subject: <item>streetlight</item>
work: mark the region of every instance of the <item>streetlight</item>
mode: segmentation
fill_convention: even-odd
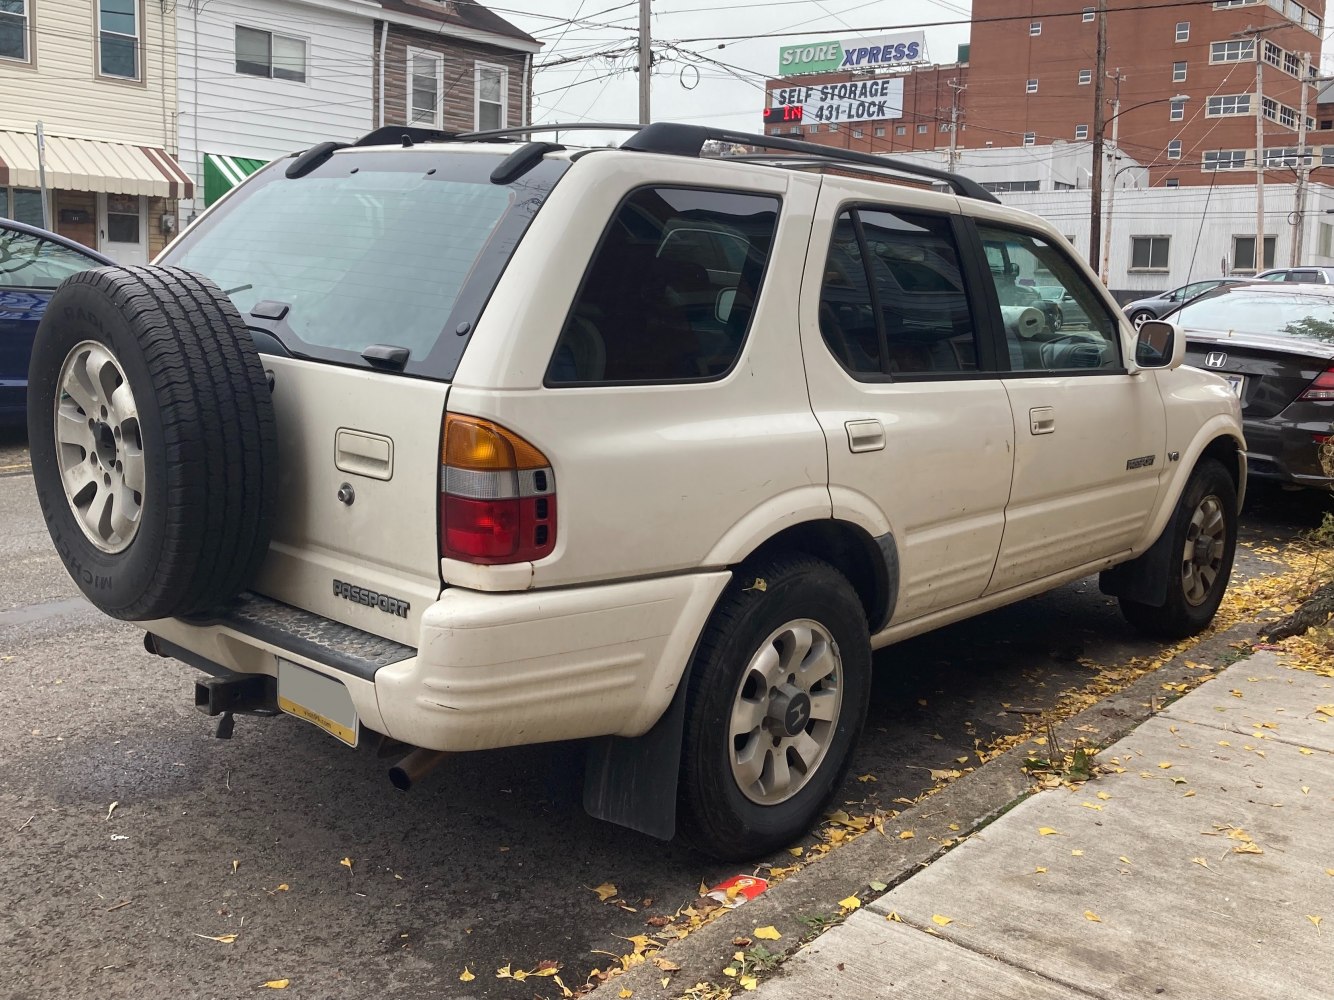
[[[1105,287],[1109,285],[1109,266],[1112,231],[1112,223],[1116,186],[1116,177],[1120,171],[1113,174],[1106,215],[1106,223],[1103,229],[1103,244],[1100,263],[1100,276]],[[1117,110],[1104,124],[1104,129],[1109,121],[1113,126],[1111,143],[1114,153],[1118,149],[1119,125],[1118,119],[1124,114],[1143,107],[1164,103],[1184,103],[1190,100],[1189,95],[1177,94],[1169,97],[1161,98],[1141,103],[1122,110]],[[1099,163],[1097,167],[1100,179],[1105,164]],[[1113,100],[1113,108],[1119,108],[1119,96]]]

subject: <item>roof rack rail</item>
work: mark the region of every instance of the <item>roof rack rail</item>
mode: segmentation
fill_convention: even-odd
[[[646,126],[639,124],[617,123],[578,122],[514,126],[497,129],[454,134],[450,136],[450,141],[483,141],[528,135],[534,133],[590,130],[639,132]]]
[[[841,163],[852,163],[937,180],[948,184],[956,195],[999,204],[999,199],[971,179],[962,175],[893,158],[835,148],[798,140],[738,132],[706,126],[659,122],[645,127],[620,146],[624,150],[698,156],[705,142],[710,140],[727,143],[790,151]]]
[[[357,147],[398,144],[411,145],[427,142],[445,142],[454,140],[457,133],[411,125],[395,126],[390,125],[378,127],[355,141],[352,145]]]

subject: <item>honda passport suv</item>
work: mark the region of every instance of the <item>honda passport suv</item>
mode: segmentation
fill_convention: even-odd
[[[817,820],[843,776],[868,707],[872,650],[1095,573],[1135,626],[1171,638],[1207,627],[1229,581],[1246,470],[1237,398],[1219,377],[1181,366],[1185,343],[1175,326],[1154,320],[1136,332],[1054,227],[1002,205],[969,179],[865,154],[692,126],[655,123],[606,150],[530,141],[533,127],[467,135],[388,127],[352,144],[325,143],[267,166],[214,205],[150,266],[101,268],[67,279],[47,309],[32,357],[28,414],[35,483],[52,540],[78,586],[106,614],[144,624],[147,649],[202,670],[195,702],[229,733],[233,713],[298,715],[351,746],[373,739],[403,756],[390,775],[406,788],[447,753],[565,740],[588,741],[585,805],[594,815],[724,857],[753,857],[789,843]],[[1038,283],[1076,304],[1058,325],[1023,292]],[[718,141],[765,150],[734,158],[700,155]]]

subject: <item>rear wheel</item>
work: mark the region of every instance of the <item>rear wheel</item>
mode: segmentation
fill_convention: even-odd
[[[1237,536],[1237,502],[1235,482],[1217,460],[1202,459],[1193,472],[1166,530],[1173,533],[1168,548],[1169,558],[1167,598],[1163,606],[1152,606],[1123,597],[1119,600],[1123,614],[1131,624],[1155,636],[1172,639],[1183,638],[1204,630],[1214,617],[1229,582]]]
[[[870,683],[870,648],[864,609],[848,580],[829,564],[808,556],[782,556],[744,568],[728,587],[703,634],[690,669],[681,771],[678,823],[683,838],[703,852],[725,859],[753,858],[787,845],[807,831],[820,816],[845,773],[865,715]]]

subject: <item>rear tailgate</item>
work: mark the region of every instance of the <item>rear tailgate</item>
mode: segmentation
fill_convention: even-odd
[[[1241,342],[1234,338],[1215,338],[1192,331],[1189,335],[1186,363],[1226,377],[1240,394],[1244,418],[1265,419],[1281,413],[1329,364],[1329,358],[1312,356],[1291,349],[1301,345],[1301,341],[1291,338],[1277,347]]]
[[[264,365],[274,376],[273,396],[279,431],[280,476],[276,522],[270,552],[254,588],[263,595],[414,647],[421,614],[439,595],[438,513],[440,435],[448,384],[287,358],[264,356]]]

